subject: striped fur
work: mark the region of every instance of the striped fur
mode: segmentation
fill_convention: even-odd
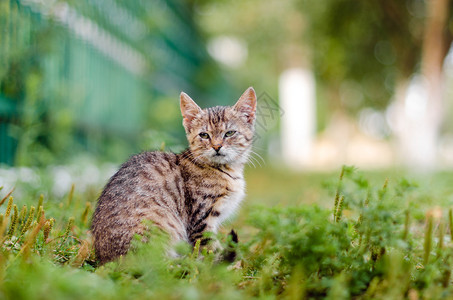
[[[127,253],[132,236],[145,230],[142,220],[150,220],[157,226],[169,234],[173,242],[186,241],[193,245],[207,231],[216,233],[221,223],[236,210],[244,196],[245,184],[243,177],[243,167],[247,160],[252,144],[256,104],[256,97],[253,89],[249,88],[233,107],[215,107],[202,110],[185,94],[181,93],[181,108],[184,125],[189,143],[189,149],[180,154],[156,152],[145,152],[131,157],[108,182],[99,199],[92,221],[92,230],[95,240],[94,244],[97,258],[103,264]],[[230,137],[224,134],[235,131]],[[207,133],[208,138],[202,134]]]

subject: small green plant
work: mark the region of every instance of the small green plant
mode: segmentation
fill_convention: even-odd
[[[15,257],[28,259],[30,255],[36,255],[42,257],[50,253],[56,253],[56,249],[47,249],[48,244],[53,242],[50,239],[55,220],[54,218],[46,219],[43,203],[44,198],[42,194],[38,201],[38,210],[32,205],[29,206],[24,204],[19,212],[18,207],[14,202],[12,191],[7,194],[9,198],[4,214],[0,214],[0,235],[1,239],[0,250],[0,262],[6,263],[9,257]],[[70,218],[67,226],[63,234],[53,239],[61,239],[64,244],[68,238],[70,229],[75,219]],[[57,255],[53,255],[51,260],[57,262]],[[0,201],[0,203],[4,203],[6,198]],[[81,247],[88,247],[82,243]],[[68,249],[64,249],[62,252],[67,252]],[[3,268],[7,265],[3,264]]]

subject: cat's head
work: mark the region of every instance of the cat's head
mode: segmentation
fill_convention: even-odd
[[[197,162],[216,165],[233,164],[237,163],[242,164],[246,162],[251,149],[254,132],[254,128],[256,107],[256,95],[254,90],[251,86],[243,94],[234,106],[218,106],[206,109],[202,109],[186,94],[182,92],[180,96],[180,105],[183,118],[183,123],[189,143],[189,147],[193,156],[192,159]]]

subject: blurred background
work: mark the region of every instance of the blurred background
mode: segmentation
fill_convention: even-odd
[[[0,163],[4,166],[30,166],[45,167],[88,162],[120,164],[131,154],[150,149],[182,150],[186,145],[179,108],[179,93],[184,90],[202,107],[233,104],[247,87],[253,86],[258,94],[257,131],[255,149],[264,159],[254,163],[286,166],[299,170],[336,170],[343,164],[352,164],[363,169],[385,169],[399,167],[420,170],[448,169],[453,167],[453,117],[452,107],[453,53],[450,49],[453,38],[453,12],[451,0],[360,1],[350,0],[287,0],[283,1],[235,0],[152,0],[0,0]],[[64,181],[64,172],[55,167],[56,177]],[[89,181],[94,170],[79,175]]]

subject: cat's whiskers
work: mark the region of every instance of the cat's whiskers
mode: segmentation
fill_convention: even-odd
[[[256,163],[261,167],[262,167],[261,163],[255,158],[253,156],[249,156],[248,158],[248,162],[250,163],[256,168],[255,162]]]
[[[246,163],[249,164],[253,165],[254,168],[256,168],[256,166],[254,162],[253,161],[251,156],[248,156],[247,159]]]
[[[245,159],[245,163],[247,164],[251,164],[255,169],[256,167],[256,166],[252,159],[254,159],[251,156],[246,153],[241,153],[238,158],[239,159]],[[258,163],[259,165],[259,162]]]
[[[248,161],[251,162],[252,160],[261,167],[263,167],[262,163],[265,164],[265,161],[259,154],[252,150],[250,150],[250,152],[248,156]],[[256,156],[258,157],[255,157]]]
[[[251,156],[255,155],[256,156],[264,163],[265,163],[265,161],[263,157],[252,149],[250,151]]]

